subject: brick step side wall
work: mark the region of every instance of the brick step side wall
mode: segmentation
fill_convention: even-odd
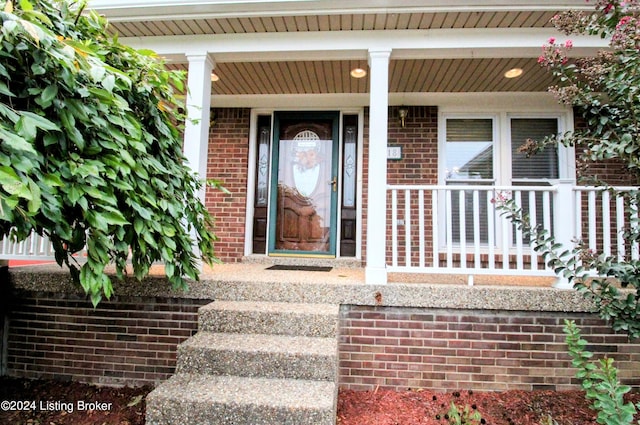
[[[495,390],[518,389],[550,389],[563,390],[579,387],[567,355],[562,326],[565,319],[576,320],[596,357],[614,357],[622,382],[640,389],[640,342],[629,342],[625,335],[615,333],[595,314],[571,313],[438,309],[399,307],[349,306],[344,304],[341,308],[339,334],[340,387],[360,390],[372,390],[378,387],[402,390],[409,388]],[[110,385],[158,383],[174,374],[176,346],[197,331],[197,309],[211,301],[182,298],[121,296],[101,303],[96,310],[81,296],[24,291],[12,302],[6,350],[6,374],[18,377],[72,380]]]
[[[594,358],[613,357],[619,370],[619,377],[625,384],[640,388],[640,341],[630,342],[625,335],[614,333],[606,323],[593,314],[579,313],[484,311],[362,306],[343,306],[341,310],[339,358],[341,387],[358,390],[425,388],[445,391],[455,389],[490,390],[520,389],[525,390],[547,389],[560,390],[579,388],[579,381],[574,378],[562,328],[565,319],[574,320],[582,330],[583,337],[589,341],[588,350],[594,352]]]
[[[78,381],[109,385],[140,384],[155,383],[169,378],[174,373],[176,362],[176,346],[194,334],[197,329],[197,311],[199,307],[212,301],[181,298],[147,297],[114,297],[108,301],[102,301],[96,309],[84,297],[62,294],[26,292],[16,298],[9,316],[9,328],[6,351],[6,371],[8,376]]]

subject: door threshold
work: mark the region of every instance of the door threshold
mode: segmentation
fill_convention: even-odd
[[[252,254],[242,258],[242,263],[247,263],[271,265],[297,265],[320,266],[327,266],[335,268],[341,268],[358,269],[363,267],[362,260],[351,257],[343,257],[339,258],[333,257],[322,258],[316,257],[284,256],[269,256],[262,254]]]
[[[298,258],[308,258],[315,259],[313,258],[330,259],[336,259],[335,255],[327,254],[300,253],[269,253],[267,257],[275,257]]]

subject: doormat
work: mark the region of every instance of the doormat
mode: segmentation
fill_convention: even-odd
[[[294,265],[274,265],[266,269],[268,270],[275,270],[298,271],[311,271],[328,272],[332,270],[332,267],[328,266],[316,266]]]

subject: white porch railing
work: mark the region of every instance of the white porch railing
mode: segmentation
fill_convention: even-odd
[[[55,261],[53,245],[49,239],[45,236],[39,236],[33,232],[28,238],[20,242],[15,242],[6,237],[0,240],[0,260],[20,260]]]
[[[628,247],[622,237],[623,228],[632,222],[623,197],[619,196],[612,199],[611,193],[598,188],[576,186],[566,181],[556,181],[548,185],[516,185],[512,186],[458,185],[435,186],[429,185],[388,185],[389,213],[387,217],[388,272],[465,274],[470,276],[482,274],[548,276],[554,275],[524,235],[496,210],[495,199],[499,196],[507,196],[515,200],[529,216],[532,225],[542,224],[557,240],[570,248],[577,239],[584,240],[593,251],[623,258],[639,258],[638,244]],[[638,188],[624,187],[617,190],[634,190]]]

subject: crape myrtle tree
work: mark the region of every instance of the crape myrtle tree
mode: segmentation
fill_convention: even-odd
[[[174,94],[183,89],[184,73],[168,71],[152,52],[135,50],[119,43],[118,38],[108,35],[106,19],[85,9],[86,1],[52,0],[0,1],[0,237],[23,240],[32,232],[48,236],[53,243],[57,263],[68,266],[75,281],[79,283],[95,305],[104,297],[110,298],[113,290],[111,280],[104,268],[113,262],[117,278],[122,279],[127,271],[127,260],[131,262],[134,275],[140,279],[147,275],[153,262],[163,261],[167,278],[174,288],[186,288],[186,278],[197,279],[200,259],[206,262],[214,261],[213,244],[215,237],[210,231],[212,219],[197,195],[205,183],[190,171],[182,152],[180,125],[184,120]],[[73,255],[86,246],[86,261]]]
[[[548,145],[558,143],[576,147],[581,164],[587,164],[600,161],[616,161],[624,166],[631,182],[637,185],[640,171],[640,0],[622,1],[597,0],[593,12],[571,11],[555,16],[552,21],[568,38],[560,43],[552,37],[544,46],[538,63],[550,70],[559,81],[558,85],[550,88],[560,101],[575,108],[586,120],[586,128],[538,141],[528,141],[521,149],[532,155]],[[640,262],[628,257],[622,259],[589,250],[580,240],[572,247],[564,247],[556,243],[549,233],[539,228],[533,230],[522,210],[514,201],[503,195],[497,199],[504,213],[531,235],[537,249],[542,252],[548,265],[571,282],[575,288],[594,301],[602,317],[610,321],[614,329],[626,332],[634,339],[640,336]],[[601,186],[616,196],[624,196],[628,219],[624,235],[628,254],[632,247],[640,241],[640,223],[638,219],[640,204],[640,192],[636,190],[617,193],[609,184],[592,175],[589,183]],[[571,59],[567,56],[573,46],[570,38],[572,34],[598,35],[609,41],[609,47],[594,57]],[[620,292],[618,284],[631,290]],[[590,275],[600,277],[591,279]]]

